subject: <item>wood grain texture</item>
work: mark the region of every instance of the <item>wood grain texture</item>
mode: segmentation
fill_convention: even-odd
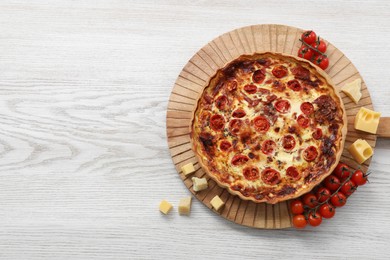
[[[383,117],[379,119],[381,120],[380,121],[378,127],[377,135],[380,137],[386,138],[390,138],[390,118],[388,117]]]
[[[289,26],[273,24],[263,24],[261,25],[254,25],[236,29],[217,37],[195,54],[184,67],[175,84],[169,100],[166,123],[168,143],[174,143],[174,147],[170,147],[170,152],[179,174],[181,166],[185,164],[182,159],[188,159],[197,162],[190,143],[189,134],[185,135],[178,142],[176,133],[171,132],[176,129],[190,127],[191,113],[196,107],[197,101],[194,96],[199,97],[207,85],[208,81],[218,70],[234,59],[244,54],[252,54],[252,50],[257,48],[266,51],[281,52],[287,48],[288,54],[295,55],[301,45],[297,41],[304,30]],[[238,224],[257,228],[276,229],[292,227],[292,214],[289,207],[289,201],[282,202],[275,205],[267,205],[259,209],[256,215],[246,214],[247,209],[251,210],[256,206],[254,202],[244,201],[226,192],[225,196],[228,203],[223,210],[216,213],[225,218]],[[353,121],[358,110],[363,106],[372,109],[372,104],[368,89],[362,79],[362,101],[356,104],[342,92],[341,97],[345,106],[348,118],[348,132],[341,161],[348,163],[354,169],[361,169],[366,172],[372,160],[367,160],[364,164],[360,165],[354,161],[353,157],[348,151],[348,147],[359,138],[366,139],[373,148],[376,143],[376,136],[354,130]],[[330,66],[326,71],[331,77],[333,82],[337,82],[336,91],[340,92],[342,85],[356,78],[363,78],[349,59],[331,43],[327,42]],[[189,176],[185,176],[181,173],[181,177],[186,185],[194,195],[209,208],[211,208],[210,202],[213,197],[226,191],[213,183],[208,190],[198,194],[192,190],[192,183]],[[216,58],[216,60],[210,59],[210,63],[217,63],[217,52],[208,48],[211,43],[225,57],[227,61],[219,66],[212,67],[201,58],[201,54]],[[256,45],[246,39],[252,38],[262,38]],[[172,118],[172,113],[186,113],[181,117]],[[195,78],[202,80],[203,84],[200,82],[194,85],[193,80]],[[382,130],[387,129],[386,125],[382,119]],[[179,87],[178,82],[185,85]],[[181,104],[180,108],[175,104]]]
[[[370,184],[359,189],[331,221],[326,221],[318,228],[275,230],[261,230],[238,225],[216,215],[197,200],[193,201],[191,217],[183,217],[176,214],[179,199],[190,194],[175,169],[168,148],[180,143],[188,132],[186,128],[178,127],[171,130],[177,136],[168,145],[166,141],[166,113],[173,84],[184,65],[200,48],[217,36],[234,29],[254,24],[281,23],[314,30],[340,49],[360,71],[370,92],[375,110],[381,111],[384,117],[390,117],[390,83],[386,73],[390,53],[382,50],[390,38],[390,3],[386,1],[245,1],[149,1],[101,1],[47,1],[5,0],[0,2],[0,205],[0,259],[224,259],[237,256],[243,259],[316,259],[388,259],[389,227],[390,140],[378,139],[370,166]],[[261,205],[248,205],[244,219],[258,226],[264,226],[265,219],[254,217],[267,209]],[[227,60],[217,48],[213,57],[201,52],[200,57],[214,69]],[[167,216],[161,215],[156,208],[163,198],[174,204],[174,210]],[[190,84],[195,88],[203,81],[192,77],[190,82],[184,79],[177,82],[182,88]],[[247,38],[253,48],[263,41],[262,34]],[[256,31],[250,26],[231,39],[245,42],[244,33]],[[173,109],[169,116],[175,119],[185,117],[189,114]],[[379,35],[384,41],[373,41],[372,35]],[[175,103],[174,108],[180,109],[187,104]],[[207,54],[217,47],[209,43]],[[349,81],[338,74],[338,81]],[[184,155],[179,160],[192,161]],[[286,52],[295,46],[284,46]]]

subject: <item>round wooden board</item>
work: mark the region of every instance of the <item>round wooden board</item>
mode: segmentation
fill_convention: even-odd
[[[292,216],[287,201],[272,205],[264,203],[256,203],[242,200],[237,196],[232,195],[226,190],[220,187],[206,175],[205,171],[200,167],[194,153],[191,148],[189,132],[189,125],[193,110],[197,100],[210,78],[227,63],[243,54],[252,54],[256,52],[272,51],[296,55],[301,45],[299,41],[300,36],[304,30],[290,26],[270,24],[264,24],[240,28],[224,34],[218,37],[199,50],[189,61],[178,76],[170,96],[167,112],[167,133],[169,149],[174,163],[179,174],[187,188],[191,191],[198,200],[211,209],[210,200],[218,194],[225,203],[224,208],[219,212],[213,211],[223,217],[238,224],[258,228],[276,229],[292,227]],[[326,71],[339,91],[344,84],[362,76],[353,64],[343,53],[330,43],[324,40],[327,44],[327,53],[331,64]],[[348,131],[345,146],[349,147],[356,139],[363,138],[374,148],[377,136],[355,131],[353,125],[354,116],[362,106],[373,109],[371,99],[366,85],[362,78],[362,98],[357,105],[342,92],[341,95],[348,115]],[[209,184],[208,189],[197,193],[193,192],[191,177],[207,177]],[[363,165],[358,165],[352,158],[348,151],[344,148],[341,160],[356,169],[359,167],[366,172],[371,160],[367,160]],[[190,162],[195,165],[196,172],[186,178],[181,172],[181,167]]]

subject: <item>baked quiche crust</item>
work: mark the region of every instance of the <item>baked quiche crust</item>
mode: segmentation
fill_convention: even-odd
[[[198,98],[190,124],[190,132],[192,148],[201,166],[218,185],[227,189],[230,193],[238,196],[242,199],[273,204],[300,196],[310,191],[332,172],[339,160],[343,150],[347,129],[346,112],[342,101],[329,76],[319,68],[304,59],[280,53],[266,52],[243,55],[228,63],[211,77]]]

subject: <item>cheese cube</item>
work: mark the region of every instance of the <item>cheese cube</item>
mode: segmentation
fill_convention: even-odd
[[[216,195],[210,202],[210,203],[215,210],[217,211],[223,207],[225,203],[224,203],[218,195]]]
[[[361,79],[359,78],[351,82],[346,84],[341,88],[341,92],[342,91],[357,104],[360,99],[362,95],[361,90]]]
[[[208,183],[206,178],[200,178],[194,177],[192,178],[193,184],[193,189],[195,192],[207,189],[208,187]]]
[[[380,115],[382,115],[378,112],[373,111],[369,109],[362,107],[357,114],[355,118],[354,125],[355,129],[367,132],[374,134],[376,134],[379,123]]]
[[[181,167],[181,169],[184,175],[186,176],[196,171],[195,170],[193,163],[189,163]]]
[[[192,196],[181,199],[179,203],[178,210],[180,215],[188,215],[190,214],[191,206],[191,202]]]
[[[366,140],[358,139],[348,148],[349,151],[355,160],[360,164],[361,164],[373,155],[373,150]]]
[[[160,204],[159,209],[163,214],[168,214],[171,209],[172,209],[172,205],[167,201],[166,200],[162,200]]]

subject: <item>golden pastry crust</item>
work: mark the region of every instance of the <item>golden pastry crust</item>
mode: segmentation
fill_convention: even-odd
[[[190,131],[192,147],[201,166],[217,184],[243,199],[258,202],[276,203],[297,197],[309,191],[331,173],[339,160],[343,149],[347,130],[346,113],[343,104],[328,75],[320,69],[303,59],[279,53],[266,52],[249,55],[243,55],[224,66],[209,80],[199,98],[191,120]]]

